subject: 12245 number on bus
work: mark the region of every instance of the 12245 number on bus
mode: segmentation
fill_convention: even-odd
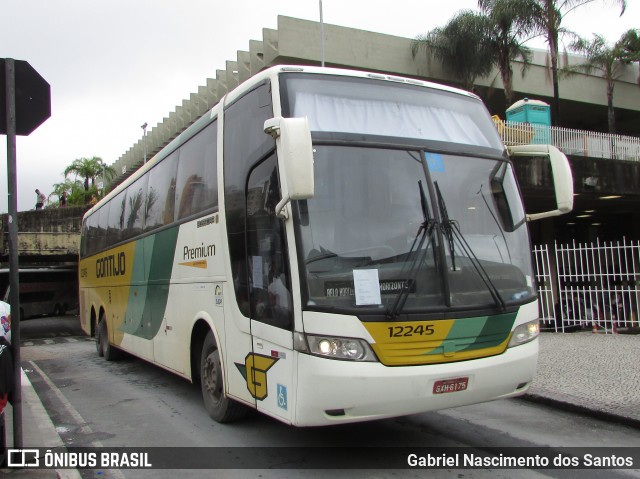
[[[435,330],[433,325],[426,325],[422,324],[415,326],[410,325],[396,326],[392,326],[388,327],[389,337],[400,337],[423,336],[429,336],[434,334]]]

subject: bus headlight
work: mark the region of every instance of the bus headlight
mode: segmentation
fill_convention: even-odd
[[[540,331],[539,326],[539,320],[537,319],[520,325],[515,328],[512,334],[508,347],[517,346],[529,342],[538,337]]]
[[[358,361],[378,361],[367,342],[361,339],[340,337],[326,336],[306,335],[308,349],[305,351],[313,355],[335,359]]]

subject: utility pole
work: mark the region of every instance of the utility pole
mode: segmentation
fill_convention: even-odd
[[[321,66],[324,67],[325,65],[325,37],[324,32],[323,11],[322,0],[319,0],[320,22],[320,32],[321,40],[320,38],[321,48]]]

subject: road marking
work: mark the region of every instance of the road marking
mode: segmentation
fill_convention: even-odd
[[[87,424],[87,422],[67,399],[43,370],[39,368],[37,364],[33,361],[28,361],[28,363],[41,378],[45,383],[49,389],[66,410],[71,417],[80,428],[80,432],[84,434],[94,434],[92,430]],[[123,473],[118,469],[109,469],[109,474],[115,479],[126,479]],[[100,440],[93,440],[86,446],[91,447],[100,448],[104,447]],[[60,437],[61,440],[64,444],[64,439]],[[56,434],[60,431],[56,430]]]

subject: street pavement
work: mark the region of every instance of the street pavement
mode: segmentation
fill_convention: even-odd
[[[540,337],[540,351],[537,374],[525,399],[579,412],[640,428],[640,335],[628,334],[610,334],[586,332],[567,333],[542,333]],[[63,443],[25,373],[22,374],[23,411],[23,446],[62,447]],[[80,479],[79,471],[68,469],[53,470],[13,469],[1,469],[0,477],[44,479]],[[10,405],[5,409],[7,445],[12,446],[12,411]]]
[[[640,334],[608,334],[583,331],[570,333],[542,333],[540,337],[540,350],[537,373],[532,386],[525,398],[590,414],[636,427],[640,427]]]

